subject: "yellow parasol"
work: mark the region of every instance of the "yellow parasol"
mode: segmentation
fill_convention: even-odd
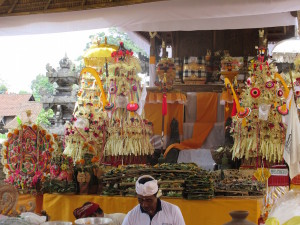
[[[105,37],[105,43],[100,44],[100,42],[98,41],[92,44],[92,45],[83,55],[84,62],[86,67],[102,67],[105,63],[106,65],[106,76],[108,76],[108,72],[107,65],[108,62],[112,62],[114,60],[111,56],[112,53],[118,50],[118,46],[109,44],[107,44],[107,40]]]

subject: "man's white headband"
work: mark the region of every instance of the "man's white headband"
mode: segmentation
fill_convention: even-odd
[[[158,191],[158,187],[157,180],[155,180],[152,176],[146,175],[144,175],[140,177],[139,178],[136,182],[136,193],[139,195],[146,196],[150,196],[156,194]],[[143,178],[151,178],[154,180],[148,181],[144,184],[140,184],[139,181],[139,180]]]

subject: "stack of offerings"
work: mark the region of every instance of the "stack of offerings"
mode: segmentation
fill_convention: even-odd
[[[205,62],[205,57],[185,57],[183,63],[184,63],[183,68],[183,80],[186,85],[204,84],[206,81],[207,73],[206,75]]]
[[[189,199],[202,199],[202,200],[206,199],[210,199],[214,197],[214,188],[212,180],[211,182],[211,177],[207,171],[199,168],[195,167],[191,169],[192,173],[188,175],[188,176],[185,181],[185,188],[183,194],[184,198]]]
[[[253,178],[254,170],[239,170],[229,169],[227,170],[218,170],[212,172],[212,178],[214,178],[215,184],[215,195],[218,196],[263,196],[264,191],[265,187],[265,183],[259,182]]]
[[[144,175],[150,175],[158,180],[159,188],[162,192],[162,196],[171,197],[193,199],[208,199],[213,197],[213,183],[210,181],[209,176],[206,171],[199,169],[195,164],[161,164],[153,167],[144,165],[130,165],[115,169],[112,170],[105,174],[103,179],[104,183],[103,186],[104,188],[103,195],[113,195],[132,196],[136,195],[135,190],[135,183],[139,176]]]
[[[177,57],[178,58],[174,58],[174,62],[176,71],[176,75],[174,83],[179,84],[181,84],[183,81],[183,61],[182,59]]]
[[[114,168],[114,169],[107,171],[104,175],[102,181],[102,188],[103,186],[102,194],[105,195],[120,195],[120,191],[119,184],[121,181],[123,174],[123,170],[120,168]]]

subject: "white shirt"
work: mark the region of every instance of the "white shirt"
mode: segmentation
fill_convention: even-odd
[[[127,214],[122,213],[118,213],[106,214],[104,212],[104,217],[107,218],[108,218],[112,219],[112,223],[109,225],[122,225],[122,223],[126,215]]]
[[[122,224],[123,225],[185,225],[185,223],[181,212],[178,206],[172,204],[162,200],[160,200],[161,204],[161,210],[157,212],[151,220],[149,215],[146,213],[141,211],[141,207],[140,204],[138,205],[129,212],[128,213],[125,218]]]

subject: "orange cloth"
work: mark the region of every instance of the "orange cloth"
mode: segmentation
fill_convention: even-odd
[[[178,122],[178,124],[179,134],[183,134],[183,125],[184,109],[184,105],[182,104],[175,103],[173,104],[167,104],[167,114],[164,118],[164,131],[165,135],[169,135],[170,133],[170,125],[173,118],[175,118]],[[162,104],[152,104],[146,103],[144,109],[145,114],[145,118],[153,123],[153,131],[154,135],[161,135],[162,131]]]
[[[257,223],[259,217],[262,204],[262,198],[217,198],[210,200],[190,200],[171,198],[161,198],[164,200],[178,206],[181,209],[186,225],[220,225],[232,220],[228,212],[235,210],[245,210],[249,211],[249,215],[247,219],[255,223]],[[44,194],[43,208],[49,215],[52,221],[74,221],[74,217],[72,213],[75,208],[82,206],[85,202],[90,201],[99,204],[105,213],[127,213],[138,204],[137,197],[131,197],[110,196],[88,195],[70,195],[48,194]]]
[[[224,118],[225,123],[230,116],[231,118],[231,114],[233,109],[233,103],[225,103]],[[226,107],[228,107],[228,109],[226,112]]]
[[[184,104],[186,101],[186,95],[180,92],[167,92],[167,103],[175,103]],[[153,92],[149,91],[147,94],[146,101],[146,103],[162,103],[162,96],[163,96],[161,92]]]
[[[206,139],[213,127],[217,119],[218,94],[213,92],[204,92],[202,93],[197,93],[197,116],[193,131],[193,137],[180,143],[176,143],[169,146],[165,151],[164,155],[165,157],[172,148],[176,148],[180,150],[191,149],[195,149],[200,148]]]
[[[164,118],[164,135],[170,135],[170,125],[173,118],[175,118],[178,122],[179,134],[183,135],[183,127],[184,109],[184,105],[183,105],[186,101],[186,95],[180,92],[167,92],[167,114]],[[162,131],[162,98],[163,94],[159,92],[154,92],[148,91],[146,99],[146,103],[144,109],[145,114],[145,118],[153,123],[154,127],[153,126],[153,131],[154,135],[161,135]]]

